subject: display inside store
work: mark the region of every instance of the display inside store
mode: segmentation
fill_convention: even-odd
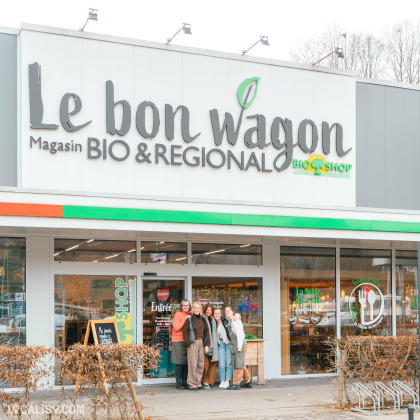
[[[281,247],[281,275],[280,285],[281,315],[281,342],[282,374],[304,374],[325,373],[330,370],[328,341],[335,336],[336,325],[335,280],[335,250],[325,248]]]
[[[0,238],[0,345],[26,345],[26,290],[25,286],[26,258],[26,254],[25,239],[19,238]]]
[[[417,251],[401,251],[397,250],[395,263],[396,271],[396,309],[397,335],[418,335],[418,305],[417,262]]]
[[[55,310],[54,314],[55,324],[55,345],[60,350],[66,350],[74,343],[84,343],[89,320],[116,320],[120,342],[124,344],[136,343],[136,324],[137,320],[136,309],[136,277],[112,275],[101,276],[95,275],[55,275],[54,291],[55,301]],[[58,382],[62,381],[57,368],[56,378]]]
[[[262,320],[263,314],[262,285],[262,278],[230,277],[193,277],[192,282],[193,302],[198,301],[203,305],[210,303],[216,308],[221,308],[222,310],[227,306],[231,306],[234,312],[240,313],[247,339],[263,338],[263,324]]]

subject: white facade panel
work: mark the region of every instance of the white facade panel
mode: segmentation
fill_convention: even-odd
[[[63,191],[75,191],[130,194],[198,199],[246,200],[256,202],[336,205],[353,207],[355,203],[355,78],[346,74],[336,74],[286,67],[278,63],[253,62],[236,56],[214,57],[206,53],[170,51],[163,46],[155,48],[69,36],[24,30],[20,34],[21,109],[20,113],[21,139],[20,187],[57,189]],[[352,166],[346,177],[314,176],[314,171],[297,174],[292,162],[284,171],[275,170],[275,159],[284,149],[280,144],[276,149],[271,141],[272,123],[275,117],[287,118],[292,124],[293,143],[297,144],[299,123],[307,119],[313,121],[318,132],[318,145],[314,151],[306,153],[297,145],[293,147],[293,159],[306,160],[315,154],[330,162]],[[254,102],[243,112],[237,143],[228,144],[225,133],[221,146],[216,144],[209,111],[216,108],[221,126],[227,112],[231,114],[236,130],[242,109],[237,97],[238,88],[244,79],[260,77]],[[106,115],[106,81],[113,81],[115,102],[126,99],[131,107],[131,127],[124,136],[107,134]],[[32,129],[30,117],[28,65],[39,63],[43,110],[43,123],[58,124],[58,129]],[[151,138],[144,138],[136,128],[137,106],[144,101],[153,102],[160,119],[159,131]],[[88,137],[98,139],[102,151],[105,138],[108,146],[115,140],[123,140],[131,150],[125,160],[119,161],[112,158],[108,150],[106,158],[88,159]],[[181,136],[181,110],[175,117],[174,140],[168,140],[166,135],[165,104],[176,108],[181,105],[188,107],[190,113],[189,130],[191,136],[201,133],[195,140],[186,143]],[[93,121],[85,127],[73,132],[66,131],[60,122],[60,104],[65,93],[76,93],[82,101],[81,111],[69,117],[74,126]],[[343,127],[344,150],[353,149],[344,156],[337,156],[334,131],[331,136],[331,154],[322,154],[322,122],[337,123]],[[257,126],[257,115],[261,119],[257,129],[265,142],[253,147],[246,146],[244,137],[247,130]],[[60,151],[51,154],[51,142],[59,143],[80,144],[82,152]],[[244,155],[243,171],[234,161],[230,170],[223,161],[229,150],[241,162],[241,151]],[[146,129],[150,134],[153,126],[151,106],[144,112]],[[122,105],[117,105],[114,110],[116,130],[120,129],[122,118]],[[127,154],[125,145],[115,144],[112,150],[119,159]],[[204,149],[206,153],[215,148],[209,158],[218,169],[211,167],[202,154]],[[148,150],[139,156],[143,163],[136,161],[139,143]],[[156,154],[156,143],[163,151],[168,163]],[[308,125],[306,143],[310,148],[312,136]],[[283,162],[284,156],[276,159],[277,168]],[[171,158],[171,146],[175,146],[174,153],[179,155]],[[194,147],[183,157],[183,152],[190,146]],[[186,164],[187,159],[190,163],[198,162],[196,167]],[[75,104],[69,99],[69,112]],[[281,129],[280,142],[285,140]],[[257,133],[250,140],[255,144]]]

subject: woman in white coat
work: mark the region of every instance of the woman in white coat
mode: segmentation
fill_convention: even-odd
[[[229,306],[225,308],[225,313],[226,317],[229,321],[229,333],[231,338],[230,345],[232,358],[233,374],[233,386],[226,389],[239,390],[240,388],[240,384],[243,378],[245,388],[252,388],[251,377],[245,365],[245,351],[244,347],[245,339],[245,335],[243,326],[240,315],[237,312],[234,316],[232,308]]]

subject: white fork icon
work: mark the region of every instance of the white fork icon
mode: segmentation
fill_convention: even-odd
[[[364,325],[365,321],[365,310],[364,306],[366,302],[367,296],[367,292],[362,290],[359,290],[358,293],[359,301],[361,308],[361,324]]]

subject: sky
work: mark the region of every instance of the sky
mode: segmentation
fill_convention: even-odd
[[[241,54],[242,50],[249,48],[261,35],[268,36],[270,47],[258,44],[247,54],[266,58],[290,61],[290,50],[295,49],[332,25],[342,27],[345,31],[367,32],[380,37],[387,28],[402,21],[417,23],[420,19],[420,0],[355,0],[349,1],[335,0],[213,0],[209,1],[199,0],[66,0],[0,0],[3,5],[0,15],[0,26],[15,28],[19,28],[22,22],[77,30],[84,25],[90,7],[98,9],[98,21],[89,21],[84,31],[132,38],[163,43],[179,29],[183,22],[191,24],[192,35],[186,35],[181,32],[171,43],[175,44]]]

